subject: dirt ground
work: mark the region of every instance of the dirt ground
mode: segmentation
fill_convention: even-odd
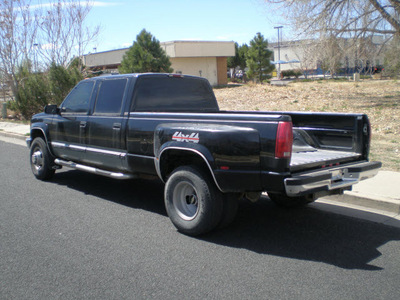
[[[400,81],[386,80],[364,80],[359,82],[347,81],[320,80],[309,82],[292,82],[286,86],[272,86],[268,84],[248,84],[240,86],[233,85],[223,88],[218,88],[214,90],[221,109],[226,110],[288,111],[333,112],[358,113],[366,113],[370,118],[372,130],[372,140],[370,160],[382,161],[384,170],[388,170],[400,172]]]

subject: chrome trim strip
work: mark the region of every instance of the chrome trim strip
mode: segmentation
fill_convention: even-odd
[[[135,154],[127,153],[127,156],[137,157],[147,159],[155,159],[155,157],[153,156],[148,156]]]
[[[64,143],[56,142],[51,142],[51,144],[53,147],[60,148],[65,148],[68,146]]]
[[[109,150],[105,150],[97,148],[87,147],[86,146],[86,151],[91,152],[99,153],[108,155],[119,156],[123,157],[127,155],[126,154],[125,152],[121,152]]]
[[[164,116],[171,116],[182,117],[182,116],[186,117],[189,115],[195,116],[204,115],[217,118],[216,121],[219,121],[220,116],[230,116],[241,117],[245,118],[252,117],[265,118],[278,119],[282,117],[282,115],[280,114],[252,114],[251,112],[243,114],[236,114],[235,112],[229,113],[208,112],[194,113],[181,112],[181,113],[175,112],[177,113],[171,112],[130,112],[129,115],[144,115],[149,114],[157,116],[157,115]],[[208,119],[199,119],[202,120],[210,120]],[[180,117],[179,120],[183,120]],[[231,122],[233,120],[227,120]],[[153,118],[156,119],[161,119],[159,118]],[[194,120],[192,119],[187,119],[190,120]],[[147,117],[146,120],[148,119]]]
[[[234,121],[235,123],[252,124],[258,124],[261,122],[265,123],[264,124],[270,123],[274,124],[278,121],[271,120],[265,121],[260,120],[254,121],[236,120],[227,120],[207,119],[188,119],[160,118],[146,118],[142,120],[151,121],[159,121],[164,122],[168,121],[178,123],[186,123],[184,122],[193,123],[204,123],[215,122],[216,124],[227,123],[231,124]],[[134,119],[133,117],[132,120]]]
[[[87,148],[83,146],[71,145],[66,146],[69,147],[71,149],[81,151],[85,151],[86,149]]]
[[[51,143],[53,147],[62,148],[69,148],[73,150],[82,151],[92,152],[97,153],[108,155],[124,157],[128,154],[124,152],[122,152],[109,150],[105,150],[97,148],[88,147],[76,145],[72,145],[64,143],[58,142],[53,142]]]
[[[339,129],[323,128],[305,127],[301,127],[301,126],[299,127],[293,127],[293,129],[296,129],[308,131],[321,131],[332,132],[336,132],[345,133],[354,132],[354,129]]]

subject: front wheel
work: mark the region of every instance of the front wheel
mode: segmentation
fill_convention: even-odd
[[[189,166],[185,166],[175,170],[169,178],[165,187],[165,206],[169,217],[176,228],[182,233],[194,236],[206,233],[216,228],[221,219],[223,207],[223,196],[212,181],[207,174],[195,167]]]
[[[51,155],[48,150],[45,142],[42,138],[38,137],[33,140],[31,145],[30,152],[30,163],[32,171],[35,177],[41,180],[46,180],[51,179],[55,172],[56,171],[52,168]]]

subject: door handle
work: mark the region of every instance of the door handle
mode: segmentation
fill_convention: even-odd
[[[113,129],[118,130],[122,129],[121,128],[121,123],[114,123],[113,125]]]
[[[85,121],[81,121],[80,123],[80,127],[83,128],[85,128],[87,124],[87,122]]]

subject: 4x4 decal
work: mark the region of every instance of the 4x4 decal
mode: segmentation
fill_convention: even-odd
[[[172,140],[182,142],[184,142],[199,143],[199,133],[184,134],[181,132],[178,131],[174,133],[172,137]]]

